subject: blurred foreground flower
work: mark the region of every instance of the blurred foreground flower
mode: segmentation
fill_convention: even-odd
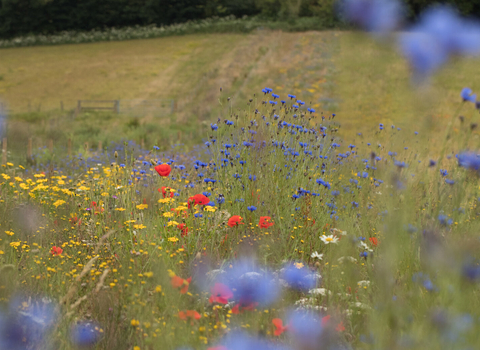
[[[444,6],[437,6],[426,10],[421,17],[419,22],[406,33],[402,33],[399,38],[399,45],[402,52],[406,57],[412,68],[416,79],[421,80],[425,79],[444,64],[453,55],[476,55],[480,54],[480,24],[475,21],[459,17],[452,7]]]
[[[403,8],[401,2],[394,0],[346,0],[341,3],[341,15],[348,21],[368,31],[378,34],[384,34],[392,31],[398,28],[403,19]]]

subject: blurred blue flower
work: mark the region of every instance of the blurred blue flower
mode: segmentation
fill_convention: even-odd
[[[100,326],[96,323],[92,322],[82,321],[73,326],[71,330],[70,337],[73,344],[80,347],[90,347],[97,343],[101,338],[102,332]]]
[[[477,154],[473,152],[464,152],[456,156],[457,157],[459,166],[472,170],[479,171],[480,169],[480,156]]]
[[[418,24],[414,26],[406,33],[400,35],[399,45],[401,50],[408,60],[417,78],[423,79],[427,77],[431,74],[447,61],[451,55],[475,55],[480,54],[480,25],[474,21],[460,18],[454,10],[448,6],[437,6],[426,10],[422,15]]]
[[[460,95],[462,99],[464,102],[469,101],[473,103],[477,102],[476,101],[476,94],[472,94],[472,90],[469,88],[463,88]]]
[[[294,263],[288,263],[281,271],[281,278],[283,279],[293,288],[306,291],[315,287],[317,282],[317,275],[302,265],[297,265]]]
[[[293,331],[294,336],[300,341],[306,345],[318,345],[319,339],[323,332],[323,328],[321,322],[321,317],[316,313],[300,310],[295,311],[291,312],[288,318],[288,323]],[[309,349],[312,347],[307,347],[305,348]]]
[[[341,13],[345,19],[359,26],[368,31],[380,34],[386,33],[395,30],[403,19],[403,8],[401,2],[394,0],[344,0],[341,5]]]
[[[254,206],[248,206],[247,209],[248,210],[252,212],[256,210],[257,208]]]

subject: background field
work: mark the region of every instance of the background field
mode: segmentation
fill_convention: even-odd
[[[401,126],[412,125],[434,132],[443,129],[459,102],[459,91],[465,86],[480,88],[472,73],[478,69],[479,61],[465,60],[450,63],[427,85],[414,87],[410,79],[408,65],[391,44],[376,42],[360,33],[340,32],[321,32],[289,33],[262,30],[251,34],[227,34],[193,35],[143,40],[72,45],[17,48],[0,50],[0,96],[10,112],[8,131],[10,150],[24,150],[28,137],[33,137],[35,147],[46,146],[49,139],[53,139],[56,146],[65,147],[68,139],[72,139],[76,148],[82,149],[85,141],[92,145],[125,139],[142,140],[147,148],[155,144],[165,149],[173,143],[183,143],[190,147],[201,142],[210,123],[218,117],[224,117],[225,107],[219,103],[220,94],[230,97],[230,112],[242,109],[249,98],[266,86],[270,87],[284,98],[289,93],[295,94],[325,113],[340,113],[343,121],[340,136],[352,136],[379,122]],[[174,114],[168,109],[160,115],[141,110],[119,115],[108,112],[82,113],[74,119],[74,109],[79,99],[85,100],[174,99],[175,105]],[[466,119],[478,117],[472,111]],[[64,111],[59,110],[63,101]]]

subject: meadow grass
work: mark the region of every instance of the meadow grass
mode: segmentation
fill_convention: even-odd
[[[89,346],[99,349],[221,349],[402,349],[477,348],[479,343],[476,333],[479,321],[478,159],[475,155],[455,157],[465,150],[478,148],[478,136],[470,124],[479,117],[474,105],[460,100],[461,81],[453,78],[455,70],[466,77],[474,62],[456,62],[435,77],[429,90],[412,90],[405,65],[387,48],[347,33],[325,33],[289,34],[270,45],[268,51],[240,78],[222,91],[208,88],[216,79],[205,79],[204,85],[210,101],[217,101],[202,132],[205,142],[187,150],[177,147],[162,149],[157,145],[143,149],[130,142],[109,144],[104,151],[83,151],[70,157],[58,155],[53,163],[27,167],[15,162],[1,167],[0,294],[2,305],[0,321],[0,344],[4,347],[73,349]],[[328,101],[330,110],[319,100],[326,91],[338,100]],[[288,52],[284,63],[271,53]],[[205,111],[201,98],[192,104]],[[267,84],[274,92],[259,91]],[[461,107],[463,122],[455,114]]]

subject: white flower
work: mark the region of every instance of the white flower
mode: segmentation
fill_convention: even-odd
[[[353,258],[355,257],[347,256],[343,256],[345,257],[340,257],[338,260],[339,263],[343,263],[345,261],[343,260],[347,260],[353,263],[357,262],[357,259]]]
[[[314,288],[316,289],[311,289],[307,292],[310,294],[314,294],[324,296],[328,295],[326,294],[332,295],[332,292],[327,290],[324,288]]]
[[[369,248],[369,247],[365,242],[361,241],[360,242],[360,247],[369,252],[373,252],[373,250]]]
[[[370,281],[364,280],[360,281],[358,281],[357,284],[361,287],[369,286],[370,285]]]
[[[336,228],[332,228],[330,231],[333,233],[339,234],[343,236],[347,235],[347,231],[343,231]]]
[[[325,244],[334,243],[336,244],[339,240],[339,238],[333,235],[325,236],[327,235],[323,235],[319,237]]]
[[[311,258],[319,258],[317,259],[321,260],[323,259],[323,255],[325,254],[320,254],[316,251],[311,254]]]

